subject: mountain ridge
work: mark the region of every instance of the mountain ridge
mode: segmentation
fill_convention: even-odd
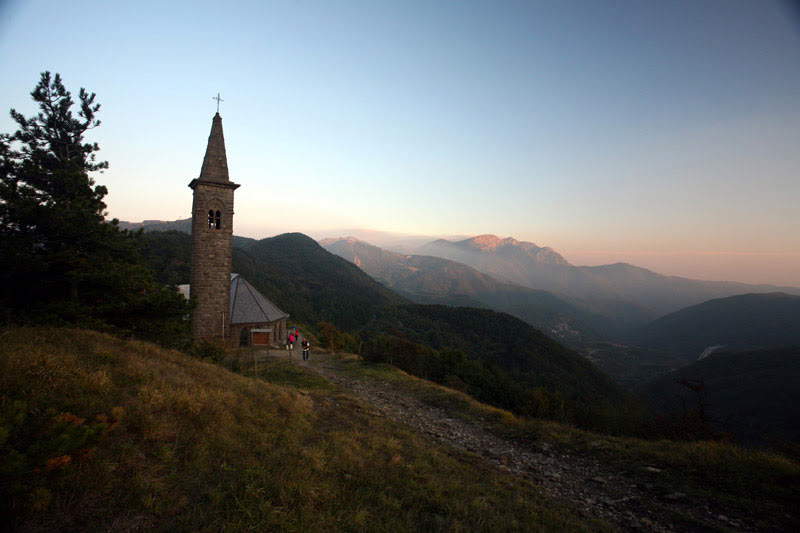
[[[712,299],[751,292],[770,292],[779,291],[800,295],[800,288],[769,285],[757,285],[727,281],[708,281],[665,275],[625,262],[594,266],[574,266],[552,249],[509,237],[503,239],[490,233],[453,241],[443,239],[434,240],[412,249],[402,246],[404,255],[424,255],[448,259],[471,267],[498,280],[552,293],[573,305],[610,319],[625,330],[632,331],[660,317],[683,308]],[[121,227],[142,228],[147,232],[171,229],[188,233],[191,229],[187,220],[182,220],[150,224],[150,220],[139,223],[120,222]]]
[[[532,288],[549,291],[573,301],[582,303],[597,312],[628,322],[631,327],[637,327],[676,310],[711,299],[750,292],[772,292],[777,290],[800,295],[800,288],[769,285],[755,285],[737,282],[695,280],[678,276],[668,276],[624,262],[595,266],[574,266],[550,249],[512,239],[500,239],[495,236],[481,236],[479,241],[490,245],[485,249],[472,245],[470,239],[455,242],[439,239],[420,247],[419,252],[460,262],[503,280]]]
[[[329,238],[319,242],[327,250],[344,258],[356,265],[373,277],[417,303],[487,307],[513,315],[559,339],[570,344],[581,341],[583,337],[597,338],[599,329],[615,327],[610,322],[579,308],[551,293],[500,281],[467,265],[446,259],[429,256],[409,254],[400,254],[377,247],[354,237],[350,236],[337,239]]]
[[[667,349],[684,354],[688,358],[695,359],[711,346],[720,346],[726,349],[764,348],[779,346],[800,345],[800,296],[779,292],[766,293],[750,293],[715,299],[685,308],[660,318],[641,329],[638,334],[640,343],[654,348]]]
[[[508,408],[521,409],[525,406],[526,391],[534,387],[544,387],[553,394],[560,394],[568,404],[570,416],[585,416],[585,421],[598,420],[587,413],[597,411],[601,396],[613,404],[622,401],[624,395],[610,379],[578,354],[527,323],[506,313],[453,306],[439,312],[436,307],[414,304],[377,281],[352,263],[326,250],[305,234],[291,233],[255,241],[238,241],[245,247],[233,249],[233,268],[276,305],[291,315],[291,321],[315,328],[322,322],[329,322],[348,333],[356,351],[361,342],[387,335],[438,349],[456,348],[463,351],[474,363],[462,368],[460,377],[480,398]],[[185,277],[191,237],[177,232],[147,234],[150,249],[159,250],[154,265],[162,269],[158,279],[164,279],[171,265],[180,265]],[[185,255],[182,260],[162,257],[170,254],[170,249]],[[513,333],[519,338],[531,341],[524,344],[508,337]],[[479,325],[484,334],[475,334]],[[486,369],[475,374],[474,368]],[[163,238],[168,245],[158,244]],[[475,323],[471,329],[464,324]]]

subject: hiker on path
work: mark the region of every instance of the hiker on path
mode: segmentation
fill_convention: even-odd
[[[308,361],[309,357],[310,343],[306,338],[302,342],[302,349],[303,359],[304,361]]]
[[[293,345],[295,341],[295,337],[294,334],[290,334],[288,340],[288,344],[290,355],[291,358],[291,352],[293,352]]]

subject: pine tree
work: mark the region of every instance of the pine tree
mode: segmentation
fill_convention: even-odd
[[[116,220],[106,222],[104,198],[108,189],[95,183],[90,174],[108,168],[108,162],[96,160],[99,145],[84,141],[85,133],[101,124],[96,115],[100,108],[93,93],[80,88],[77,116],[73,111],[74,101],[58,76],[45,71],[31,95],[39,107],[39,113],[29,119],[12,108],[11,113],[19,128],[14,134],[0,134],[0,298],[5,322],[70,324],[131,333],[164,341],[182,329],[182,318],[187,312],[184,301],[171,289],[157,285],[139,255],[138,234],[119,230]]]

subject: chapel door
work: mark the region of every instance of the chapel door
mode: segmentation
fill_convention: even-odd
[[[251,340],[253,345],[269,345],[269,332],[252,332]]]

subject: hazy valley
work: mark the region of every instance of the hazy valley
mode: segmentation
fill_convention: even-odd
[[[432,348],[458,347],[475,360],[494,361],[518,384],[528,380],[511,361],[516,357],[519,332],[505,324],[481,334],[487,339],[495,335],[500,351],[488,344],[464,344],[463,335],[476,327],[458,307],[474,307],[502,311],[520,319],[577,351],[625,388],[645,395],[657,411],[679,416],[683,409],[694,409],[694,403],[664,404],[660,397],[675,397],[674,387],[694,398],[686,386],[672,384],[672,389],[656,383],[674,382],[673,371],[693,376],[692,364],[709,347],[720,360],[733,351],[779,349],[784,357],[769,363],[771,369],[784,364],[790,376],[799,355],[800,331],[797,309],[800,296],[778,293],[748,294],[707,301],[666,315],[640,325],[621,324],[618,315],[600,313],[580,299],[502,281],[471,266],[444,258],[391,252],[352,238],[322,240],[322,247],[348,261],[338,263],[311,240],[298,234],[260,240],[235,238],[234,267],[293,314],[315,320],[330,320],[343,330],[384,331]],[[623,287],[639,286],[640,293],[653,297],[668,283],[697,288],[700,296],[710,290],[756,289],[774,290],[769,287],[675,279],[631,267],[617,271],[634,275],[617,277],[616,284]],[[746,431],[726,413],[736,410],[734,396],[750,397],[756,406],[761,403],[748,389],[750,381],[740,380],[716,400],[708,420],[751,441],[758,431]],[[505,266],[516,260],[515,270],[538,268],[537,251],[530,246],[483,237],[473,254],[502,254]],[[166,239],[182,242],[183,259],[174,258],[175,244],[170,245],[171,264],[181,263],[184,276],[188,276],[188,239],[175,233],[148,233],[151,250]],[[793,413],[773,414],[769,427],[776,438],[794,435],[785,431],[796,421]],[[433,322],[424,307],[407,307],[410,302],[447,305],[450,311],[439,313]],[[574,269],[549,249],[541,258],[547,265]],[[546,385],[550,393],[567,390],[563,375]],[[731,373],[739,365],[755,364],[751,359],[729,358]],[[471,393],[491,402],[491,394],[477,388]],[[329,307],[333,302],[352,301],[361,300],[358,305]],[[168,282],[172,267],[162,267],[161,277]],[[361,270],[377,281],[346,281],[362,279]],[[791,387],[781,394],[797,395],[800,389]],[[713,386],[717,379],[706,371],[705,377]],[[383,351],[393,351],[392,345],[383,345]],[[403,310],[385,311],[399,304]],[[497,252],[503,246],[513,251]],[[486,246],[487,239],[498,246]]]

